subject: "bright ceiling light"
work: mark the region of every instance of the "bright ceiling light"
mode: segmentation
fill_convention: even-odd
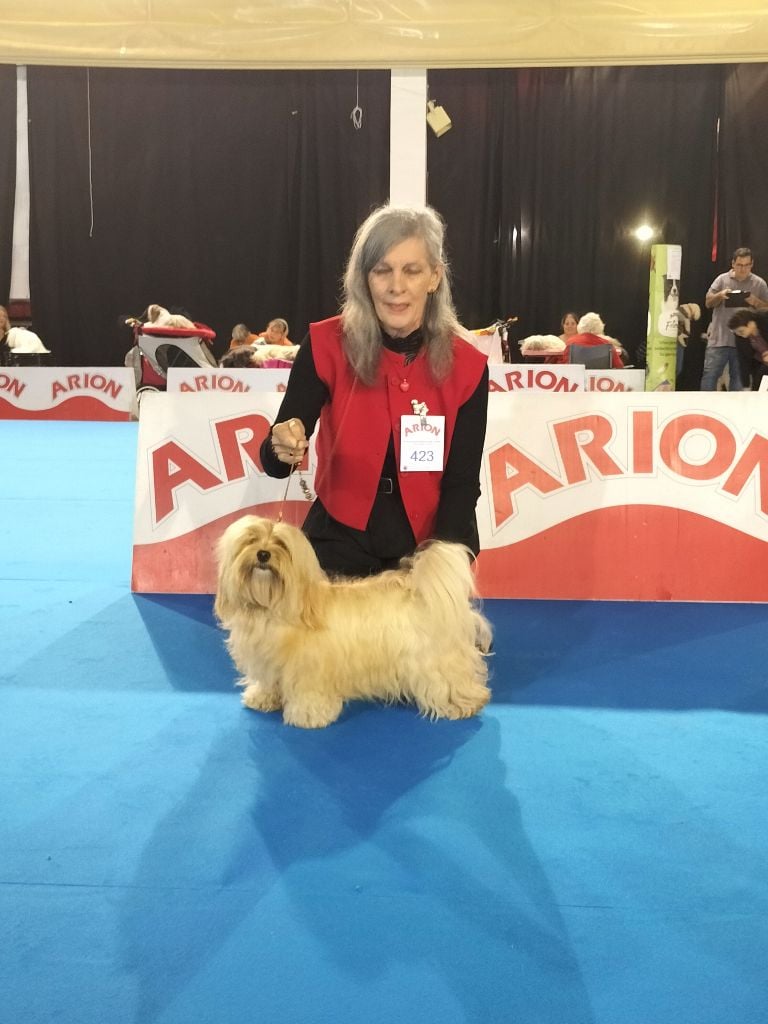
[[[633,231],[635,238],[642,242],[648,241],[655,236],[655,230],[647,224],[642,224]]]

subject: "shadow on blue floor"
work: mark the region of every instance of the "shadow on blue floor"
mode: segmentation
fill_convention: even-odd
[[[316,732],[286,729],[277,715],[251,717],[246,733],[252,795],[246,818],[236,811],[244,780],[232,780],[233,794],[220,794],[226,765],[240,757],[243,736],[231,732],[213,746],[192,788],[159,825],[143,849],[131,893],[120,915],[123,963],[138,981],[139,1003],[136,1021],[164,1020],[163,1011],[173,1004],[172,1020],[194,1019],[195,996],[211,1006],[218,996],[227,1000],[228,1019],[270,1019],[326,1021],[508,1021],[525,1019],[534,1005],[542,1022],[590,1024],[593,1019],[579,966],[552,889],[527,837],[518,802],[507,785],[499,723],[489,718],[459,723],[429,723],[406,709],[355,705],[337,726]],[[225,962],[238,972],[238,982],[229,992],[195,989],[193,978],[216,975],[215,965]],[[174,877],[197,890],[194,900],[180,892],[151,898],[140,893],[169,875],[172,863]],[[179,835],[193,836],[201,807],[210,809],[205,834],[180,846]],[[379,1017],[370,995],[378,990],[386,994],[386,1017]]]
[[[682,709],[707,707],[765,713],[768,709],[768,632],[765,628],[768,612],[763,605],[651,604],[496,600],[485,602],[485,610],[494,625],[496,639],[491,662],[493,701],[499,703]],[[214,621],[211,596],[158,595],[133,597],[145,631],[159,657],[170,685],[183,690],[218,690],[228,687],[237,675],[224,648],[224,635]],[[755,648],[765,651],[765,661],[755,659]]]
[[[503,703],[669,709],[717,708],[765,713],[768,709],[768,607],[764,605],[522,601],[486,601],[485,610],[495,627],[496,640],[492,662],[494,700]]]
[[[0,825],[0,912],[6,941],[0,963],[3,1020],[39,1024],[225,1024],[232,1022],[364,1024],[759,1024],[766,1016],[768,926],[765,710],[768,606],[488,601],[485,608],[496,629],[491,704],[479,718],[457,723],[424,721],[412,708],[355,703],[328,729],[304,732],[243,708],[210,597],[128,595],[136,425],[19,424],[3,431],[9,455],[4,519],[20,524],[3,551],[0,749],[3,753]]]

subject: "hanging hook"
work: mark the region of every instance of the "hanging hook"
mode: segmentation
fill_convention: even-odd
[[[359,104],[359,70],[356,73],[356,104],[350,115],[354,127],[357,131],[362,127],[363,111]]]

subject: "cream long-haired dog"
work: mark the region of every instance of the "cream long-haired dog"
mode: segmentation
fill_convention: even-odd
[[[195,326],[194,322],[182,314],[172,314],[165,308],[157,304],[152,304],[147,307],[147,320],[144,326],[157,327],[166,327],[193,329]]]
[[[400,568],[361,580],[331,580],[325,575],[307,538],[294,526],[248,515],[228,526],[219,543],[219,576],[214,612],[229,634],[227,646],[241,675],[244,705],[265,712],[282,710],[284,722],[307,729],[327,726],[338,718],[346,700],[413,701],[424,715],[454,720],[478,713],[490,697],[485,659],[491,640],[491,627],[474,603],[474,581],[465,547],[436,541],[421,549]]]

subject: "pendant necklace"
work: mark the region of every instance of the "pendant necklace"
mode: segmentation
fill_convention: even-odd
[[[422,343],[421,337],[419,331],[415,331],[405,339],[397,339],[398,344],[389,346],[393,352],[397,352],[403,355],[403,371],[407,373],[407,367],[416,357],[421,347]],[[407,377],[400,377],[399,390],[403,393],[407,393],[410,389],[410,384]]]
[[[403,365],[405,369],[415,359],[422,341],[419,340],[418,347],[406,351],[405,353]],[[407,393],[410,389],[410,384],[407,378],[403,377],[399,385],[400,392]]]

